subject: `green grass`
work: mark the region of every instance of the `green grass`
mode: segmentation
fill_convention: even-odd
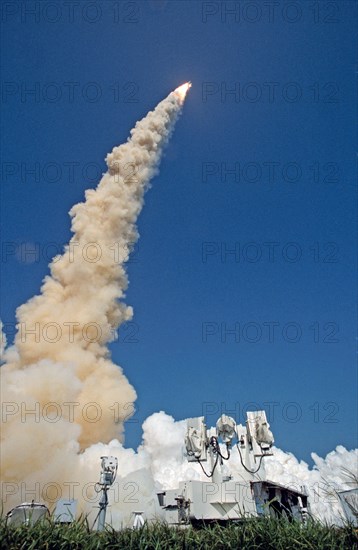
[[[114,549],[168,550],[185,549],[201,550],[208,549],[240,549],[271,550],[310,549],[315,550],[348,549],[358,548],[358,537],[355,529],[348,524],[340,528],[327,526],[312,521],[305,525],[267,518],[247,520],[239,524],[222,527],[216,525],[200,529],[178,529],[162,524],[146,526],[139,530],[126,529],[121,531],[110,529],[101,532],[91,531],[86,521],[78,521],[68,526],[56,524],[49,520],[40,522],[32,528],[24,525],[17,527],[6,526],[5,520],[0,520],[0,545],[1,549],[42,550],[58,550],[81,549],[92,550],[105,548]]]

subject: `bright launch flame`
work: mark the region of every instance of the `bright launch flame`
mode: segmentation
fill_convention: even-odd
[[[180,97],[181,101],[184,101],[186,94],[191,87],[192,85],[191,81],[187,82],[175,89],[174,92],[175,93]]]

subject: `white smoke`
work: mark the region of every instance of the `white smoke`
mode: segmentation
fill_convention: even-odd
[[[198,465],[187,461],[184,451],[184,437],[186,429],[186,421],[177,421],[163,412],[158,412],[146,419],[143,425],[143,442],[136,453],[131,449],[125,449],[117,440],[111,441],[109,445],[95,445],[86,450],[83,456],[84,463],[91,463],[98,471],[99,455],[106,454],[117,456],[119,464],[119,482],[123,487],[127,483],[134,483],[141,501],[148,502],[144,495],[153,495],[152,490],[175,489],[181,481],[192,479],[208,481]],[[358,449],[350,451],[339,445],[335,451],[329,452],[325,458],[321,458],[312,452],[314,465],[311,469],[304,461],[300,461],[293,455],[275,447],[273,449],[273,456],[264,458],[267,479],[293,489],[307,491],[312,516],[324,522],[341,525],[343,518],[343,512],[336,492],[355,487],[351,474],[357,471]],[[237,449],[233,447],[228,469],[235,479],[240,479],[240,461]],[[128,494],[124,492],[121,500],[115,498],[112,507],[113,518],[125,518],[127,506],[123,502]],[[240,433],[245,428],[238,426]],[[151,516],[146,506],[147,517]],[[137,472],[141,474],[138,479]]]
[[[158,506],[154,503],[156,492],[166,489],[175,489],[181,481],[193,479],[208,481],[198,464],[187,462],[184,447],[184,437],[186,429],[186,421],[176,421],[162,411],[149,416],[143,424],[143,434],[142,443],[137,452],[124,448],[117,439],[106,445],[100,443],[89,448],[81,455],[83,469],[91,469],[94,480],[98,472],[100,462],[99,457],[103,455],[112,455],[118,458],[118,475],[116,488],[110,496],[111,508],[111,521],[118,526],[131,524],[131,510],[144,509],[146,518],[152,518],[159,514]],[[293,489],[308,491],[311,515],[324,522],[342,524],[343,513],[336,491],[353,488],[352,479],[346,472],[356,472],[358,459],[358,450],[348,450],[339,445],[335,451],[330,452],[324,459],[312,453],[314,464],[312,468],[292,455],[274,447],[273,456],[264,458],[267,479]],[[232,448],[228,470],[238,480],[241,472],[239,456],[236,447]],[[239,434],[244,428],[238,425]]]
[[[266,459],[266,472],[269,479],[280,483],[288,487],[304,487],[307,491],[312,513],[317,519],[330,523],[341,523],[342,511],[336,492],[351,489],[356,486],[352,478],[357,470],[358,460],[358,449],[349,451],[340,445],[323,459],[315,453],[310,453],[314,463],[313,470],[303,461],[298,461],[293,454],[274,448],[274,456]]]

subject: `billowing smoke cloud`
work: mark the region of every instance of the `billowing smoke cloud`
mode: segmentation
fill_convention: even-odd
[[[355,474],[357,470],[358,458],[358,449],[349,451],[339,444],[335,451],[331,451],[324,459],[320,457],[315,453],[310,453],[314,463],[313,470],[303,461],[298,461],[296,457],[277,448],[273,448],[274,456],[266,458],[266,472],[268,479],[275,481],[289,487],[299,488],[301,486],[305,488],[308,494],[312,513],[314,517],[324,522],[340,524],[344,515],[337,495],[337,491],[347,490],[357,487]]]
[[[172,93],[136,125],[126,143],[113,149],[106,159],[108,169],[95,190],[86,190],[86,202],[75,205],[71,211],[73,236],[63,255],[55,258],[50,265],[50,275],[45,278],[40,294],[17,309],[18,330],[13,347],[5,353],[5,364],[2,368],[2,391],[3,411],[1,472],[2,482],[41,482],[70,480],[78,477],[78,453],[98,441],[108,441],[115,437],[122,439],[123,421],[133,414],[136,393],[119,366],[111,361],[108,345],[115,337],[118,327],[132,318],[132,309],[123,302],[128,283],[125,267],[131,248],[138,238],[136,222],[143,205],[143,198],[151,178],[156,172],[161,154],[181,110],[188,85],[184,85]]]
[[[119,366],[112,363],[107,346],[114,339],[117,328],[132,317],[132,309],[123,302],[128,282],[125,267],[131,247],[138,237],[136,221],[143,205],[143,198],[151,178],[156,172],[163,148],[180,113],[187,86],[172,93],[135,126],[127,143],[113,149],[106,159],[108,168],[97,188],[86,192],[86,200],[71,209],[73,236],[63,255],[54,259],[50,266],[51,275],[46,277],[40,293],[17,310],[18,330],[14,345],[5,351],[2,372],[2,423],[1,465],[2,497],[5,511],[25,500],[45,501],[50,507],[61,497],[79,499],[80,509],[94,519],[98,510],[98,496],[94,490],[94,483],[98,480],[101,455],[114,455],[119,459],[118,478],[109,495],[111,506],[106,517],[116,526],[129,523],[131,510],[145,509],[147,518],[160,514],[155,492],[163,488],[176,488],[179,482],[189,479],[205,479],[198,465],[186,462],[183,445],[186,426],[184,421],[177,422],[163,412],[153,414],[143,423],[143,441],[137,452],[122,445],[123,423],[133,413],[136,393]],[[357,452],[338,447],[324,459],[313,455],[315,466],[313,470],[292,455],[276,449],[274,457],[265,459],[268,479],[296,487],[304,484],[309,492],[313,513],[330,521],[338,521],[342,512],[333,490],[352,488],[344,470],[355,471]],[[233,474],[239,475],[240,467],[238,453],[233,449],[230,467]],[[3,348],[7,340],[0,338]]]
[[[158,412],[146,419],[143,425],[143,441],[137,452],[124,448],[117,439],[106,445],[99,443],[88,448],[82,456],[83,464],[90,468],[95,476],[99,468],[99,455],[117,455],[119,466],[119,476],[118,483],[110,495],[111,503],[111,521],[118,525],[131,523],[130,511],[140,509],[146,511],[146,517],[152,517],[159,514],[159,509],[154,504],[155,492],[165,489],[174,489],[178,487],[179,482],[192,479],[207,481],[199,465],[187,461],[184,452],[184,439],[186,428],[186,421],[177,421],[163,412]],[[339,446],[323,459],[312,453],[314,467],[310,468],[304,461],[299,461],[291,454],[274,447],[273,456],[264,458],[267,479],[296,490],[307,491],[312,515],[323,522],[341,524],[344,516],[336,491],[351,489],[357,485],[353,479],[358,461],[358,450],[347,450],[343,446]],[[239,482],[242,474],[239,455],[235,446],[231,450],[231,460],[226,468]],[[238,426],[238,433],[244,432],[244,426]]]

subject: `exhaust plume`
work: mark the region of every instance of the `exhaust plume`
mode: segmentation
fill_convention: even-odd
[[[157,170],[163,149],[169,138],[182,107],[187,89],[184,85],[175,90],[133,128],[127,142],[113,149],[106,159],[108,169],[95,190],[86,190],[85,202],[77,204],[70,211],[73,235],[62,256],[55,257],[50,265],[50,275],[45,278],[39,294],[17,309],[17,332],[14,345],[5,352],[5,364],[2,368],[2,391],[3,411],[1,477],[3,482],[61,482],[82,477],[78,471],[78,453],[98,441],[108,442],[115,437],[121,439],[123,434],[123,422],[133,414],[136,392],[123,373],[122,369],[111,361],[108,345],[115,338],[118,327],[133,317],[132,308],[123,302],[128,283],[125,267],[131,248],[138,238],[136,222],[143,205],[144,194]],[[116,411],[110,410],[113,403],[117,404]]]

